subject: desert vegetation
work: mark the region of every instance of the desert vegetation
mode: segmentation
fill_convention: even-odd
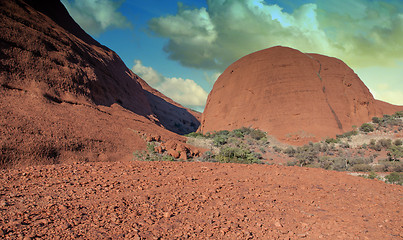
[[[354,130],[338,135],[334,138],[328,138],[321,142],[311,143],[301,146],[292,146],[276,145],[268,140],[268,134],[258,129],[244,127],[230,131],[225,130],[203,134],[198,132],[194,132],[186,135],[190,144],[206,149],[204,153],[198,156],[189,156],[186,161],[254,164],[273,164],[273,158],[280,156],[286,160],[282,165],[320,168],[338,171],[359,172],[368,178],[380,178],[375,172],[390,173],[381,179],[394,184],[402,184],[403,161],[403,146],[401,138],[391,138],[387,136],[383,138],[371,139],[371,133],[392,133],[396,134],[402,132],[402,112],[398,112],[392,115],[386,115],[381,118],[374,117],[371,123],[365,123],[358,127],[353,127]],[[137,152],[133,155],[138,159],[148,161],[184,161],[166,153],[162,153],[156,150],[160,143],[153,141],[148,143],[146,151]],[[359,145],[355,139],[359,136],[364,136],[368,141]]]
[[[231,131],[225,130],[206,134],[194,133],[188,135],[188,137],[192,137],[202,139],[211,139],[213,145],[215,148],[215,151],[212,147],[210,151],[205,152],[203,156],[197,160],[204,161],[230,163],[262,163],[262,154],[265,150],[268,144],[266,136],[266,133],[258,129],[254,129],[245,127]]]

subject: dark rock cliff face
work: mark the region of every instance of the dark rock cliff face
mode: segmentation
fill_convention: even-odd
[[[0,165],[6,165],[11,162],[32,162],[36,161],[57,162],[67,160],[72,152],[84,159],[97,160],[100,155],[120,157],[126,154],[132,153],[134,149],[145,149],[145,143],[136,132],[164,135],[168,138],[182,139],[174,133],[185,133],[194,131],[198,128],[200,114],[185,108],[149,87],[143,88],[146,84],[142,79],[128,69],[116,53],[98,43],[75,23],[60,1],[7,0],[0,2],[0,142],[1,151]],[[170,108],[177,110],[167,113],[154,110]]]
[[[283,47],[274,47],[247,55],[229,66],[217,80],[208,98],[200,129],[203,133],[211,131],[238,128],[243,126],[260,128],[284,142],[299,144],[315,141],[351,130],[353,125],[358,126],[365,122],[370,121],[372,117],[395,112],[403,108],[385,103],[381,105],[371,94],[368,89],[351,68],[338,59],[316,54],[306,54],[294,49]]]

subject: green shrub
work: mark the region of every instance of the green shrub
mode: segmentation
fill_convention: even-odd
[[[210,151],[206,151],[198,160],[202,162],[216,162],[215,157],[214,159],[214,154]]]
[[[370,142],[370,144],[368,146],[369,148],[377,151],[381,151],[382,150],[382,146],[379,142],[377,143],[375,139],[371,139]]]
[[[395,113],[392,115],[394,118],[402,118],[403,116],[403,111],[399,111]]]
[[[162,155],[151,152],[152,153],[145,151],[135,151],[133,154],[133,158],[134,160],[145,161],[157,161],[161,160],[161,156]]]
[[[223,135],[217,134],[219,135],[215,135],[213,139],[213,142],[214,146],[219,147],[227,143],[228,137],[229,136]]]
[[[282,149],[281,148],[277,146],[273,146],[274,151],[277,153],[283,152],[282,151]]]
[[[266,133],[258,129],[253,129],[250,133],[250,135],[253,139],[258,140],[262,139],[262,138],[266,137]]]
[[[390,173],[389,175],[385,176],[386,182],[394,184],[403,185],[403,173],[399,172],[401,173],[395,172]]]
[[[370,179],[379,179],[379,177],[375,172],[371,171],[368,175],[367,178]]]
[[[358,164],[368,164],[373,162],[373,159],[371,158],[358,157],[354,158],[348,159],[348,164],[352,166]]]
[[[140,150],[133,152],[133,160],[144,160],[145,156],[146,154],[147,156],[147,152],[145,151],[138,151]]]
[[[342,148],[350,148],[350,146],[346,141],[345,143],[341,143],[340,146]]]
[[[201,138],[205,138],[205,136],[201,133],[197,132],[193,132],[185,135],[186,137]]]
[[[324,141],[329,144],[332,143],[339,143],[340,141],[340,139],[328,138]]]
[[[319,157],[318,158],[319,152],[315,147],[313,143],[308,143],[310,144],[306,145],[297,148],[295,156],[297,158],[299,166],[306,166],[318,161]]]
[[[147,145],[147,149],[148,153],[154,153],[155,151],[155,145],[156,147],[155,143],[151,142],[148,142]]]
[[[321,152],[322,151],[322,147],[320,143],[315,143],[312,145],[313,151],[317,152]]]
[[[367,164],[356,164],[352,166],[351,171],[358,172],[367,172],[372,171],[372,169],[371,165]]]
[[[260,158],[262,157],[257,154],[257,153],[252,152],[248,149],[240,148],[226,147],[224,147],[220,149],[220,153],[215,158],[219,161],[217,162],[228,163],[260,163],[259,157]]]
[[[401,146],[402,144],[402,140],[401,139],[397,139],[394,141],[394,145],[397,146]]]
[[[333,157],[333,162],[332,169],[338,171],[346,171],[348,167],[347,161],[349,161],[346,158],[342,157],[335,157],[334,159]]]
[[[351,131],[344,133],[340,135],[336,135],[337,138],[348,138],[352,136],[357,135],[358,133],[358,132],[354,130],[352,131]]]
[[[377,167],[384,170],[384,172],[403,172],[403,162],[397,161],[390,161],[387,159],[383,159],[385,160],[380,160]]]
[[[236,129],[232,131],[231,130],[230,135],[231,137],[242,138],[244,138],[244,132],[240,129]]]
[[[388,152],[387,155],[389,156],[389,160],[397,161],[401,161],[399,160],[403,159],[403,146],[401,146],[393,145],[388,148]]]
[[[374,150],[379,151],[383,150],[382,149],[382,146],[379,142],[375,145]]]
[[[402,126],[402,120],[399,118],[401,118],[403,114],[402,110],[401,112],[397,112],[391,116],[389,115],[384,115],[383,118],[380,119],[379,126],[385,127],[398,126]]]
[[[283,150],[283,153],[287,154],[289,157],[294,157],[294,156],[296,152],[296,150],[291,146],[287,147],[287,148]]]
[[[243,127],[239,129],[244,135],[249,135],[252,130],[251,128]]]
[[[378,139],[378,143],[382,146],[381,147],[386,149],[387,148],[391,147],[392,143],[392,140],[390,139],[380,139],[379,141]]]
[[[375,164],[377,165],[373,165],[373,171],[378,172],[386,172],[388,171],[387,166],[386,166],[383,164]]]
[[[326,156],[321,156],[320,158],[319,156],[319,161],[320,167],[327,170],[332,169],[333,163],[334,163],[330,157]]]
[[[361,125],[360,130],[364,132],[373,132],[374,130],[374,128],[372,124],[368,123],[365,123]]]
[[[330,149],[329,145],[325,143],[324,143],[322,144],[321,145],[321,146],[319,150],[320,152],[327,153]]]
[[[379,123],[382,121],[377,117],[373,117],[372,120],[373,123]]]
[[[370,148],[374,147],[376,143],[376,140],[375,139],[371,139],[369,145]]]
[[[176,161],[176,160],[173,156],[169,155],[163,155],[161,160],[164,161]]]

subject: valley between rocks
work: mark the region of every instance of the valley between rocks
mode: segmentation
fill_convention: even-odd
[[[376,180],[371,180],[350,176],[345,173],[298,167],[212,163],[127,161],[127,162],[108,162],[61,164],[16,169],[0,170],[0,238],[7,239],[207,239],[403,239],[401,214],[403,190],[402,186],[392,185]]]

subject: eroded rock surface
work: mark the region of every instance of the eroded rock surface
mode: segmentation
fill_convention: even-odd
[[[368,89],[351,68],[338,59],[316,54],[306,54],[294,49],[279,46],[252,53],[231,64],[217,80],[207,100],[207,104],[203,113],[200,130],[204,133],[219,130],[232,130],[243,126],[260,128],[275,136],[281,141],[296,144],[306,143],[310,141],[316,141],[352,130],[353,125],[359,126],[363,123],[371,120],[372,116],[380,116],[393,113],[399,110],[403,110],[402,106],[395,106],[375,100]]]
[[[135,150],[145,149],[146,141],[141,137],[145,134],[158,134],[175,141],[186,142],[183,137],[176,135],[195,131],[198,127],[200,114],[185,108],[150,87],[140,78],[125,66],[117,54],[94,40],[79,27],[70,16],[60,1],[8,0],[0,2],[0,160],[0,167],[46,163],[55,163],[80,160],[87,161],[110,160],[130,157]]]

